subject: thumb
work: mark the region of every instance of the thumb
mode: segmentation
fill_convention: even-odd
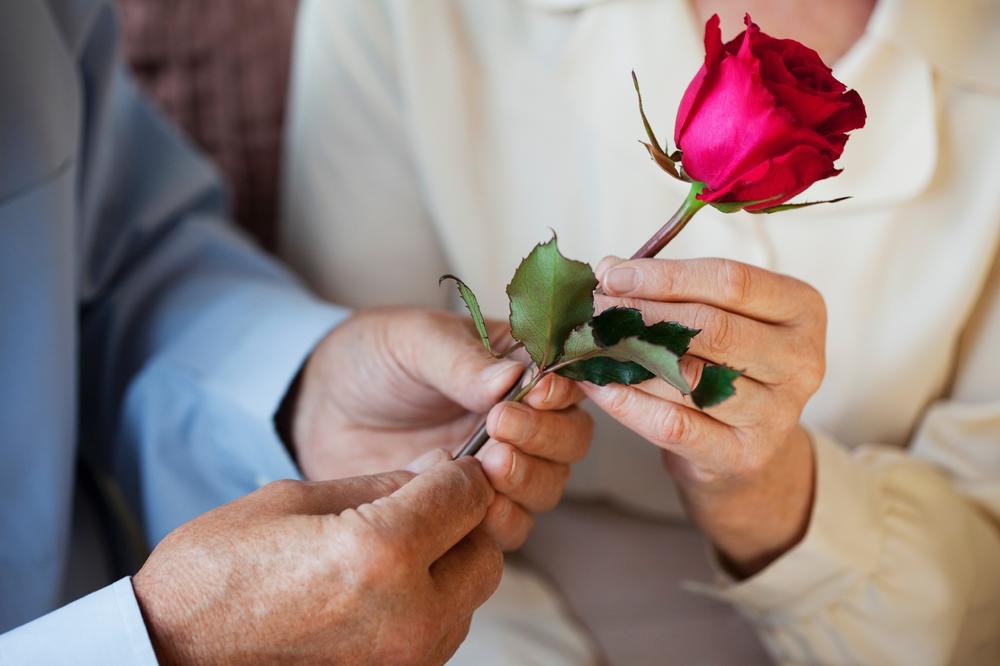
[[[327,481],[302,482],[298,509],[300,513],[313,515],[328,514],[337,514],[392,494],[414,477],[414,472],[398,470],[379,474],[352,477]]]
[[[625,260],[616,256],[610,255],[603,258],[597,265],[595,269],[595,275],[599,281],[602,281],[605,273],[611,268],[625,261]]]
[[[427,470],[439,463],[452,459],[446,450],[440,448],[428,451],[411,462],[404,468],[406,471],[418,474]]]
[[[485,414],[517,382],[524,370],[524,365],[518,361],[507,359],[496,359],[490,356],[462,320],[449,318],[423,339],[415,359],[415,363],[420,376],[433,388],[467,410]]]

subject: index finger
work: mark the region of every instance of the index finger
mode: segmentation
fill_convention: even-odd
[[[794,278],[736,261],[716,258],[686,260],[639,259],[623,262],[609,268],[601,278],[603,290],[609,295],[669,302],[700,302],[769,323],[785,323],[799,318],[816,297],[816,292],[808,285]]]
[[[368,505],[380,524],[385,527],[394,540],[405,543],[427,566],[437,560],[483,521],[495,493],[481,468],[479,461],[470,456],[456,460],[443,462],[416,476],[390,495]]]

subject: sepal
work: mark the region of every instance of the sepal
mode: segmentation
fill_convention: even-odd
[[[639,141],[647,150],[650,156],[659,167],[677,180],[690,182],[690,178],[676,164],[681,160],[682,154],[679,149],[668,155],[669,149],[665,141],[664,148],[661,149],[658,141],[645,113],[640,89],[636,74],[632,70],[632,77],[637,96],[640,113],[649,142]]]
[[[769,214],[809,207],[821,204],[829,204],[836,203],[850,199],[851,195],[828,200],[814,201],[798,203],[784,204],[753,211],[747,211],[755,214]]]

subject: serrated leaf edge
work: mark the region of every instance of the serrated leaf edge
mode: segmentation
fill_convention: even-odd
[[[491,343],[478,300],[471,288],[462,280],[452,274],[444,274],[439,279],[439,286],[446,280],[450,279],[454,281],[460,297],[463,301],[472,319],[483,346],[490,355],[496,358],[500,356],[493,349]]]

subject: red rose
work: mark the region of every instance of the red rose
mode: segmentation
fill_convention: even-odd
[[[792,39],[775,39],[763,33],[746,15],[747,30],[723,46],[717,14],[706,23],[704,64],[687,89],[679,108],[675,128],[675,142],[682,152],[682,165],[689,176],[706,184],[701,200],[722,202],[768,200],[748,210],[775,206],[799,194],[816,181],[839,174],[834,165],[846,145],[847,132],[864,126],[866,114],[860,95],[837,80],[815,51]]]

